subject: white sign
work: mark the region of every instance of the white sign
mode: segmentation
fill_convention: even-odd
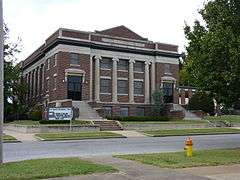
[[[73,113],[72,108],[49,108],[48,113],[48,120],[72,120],[73,116]]]

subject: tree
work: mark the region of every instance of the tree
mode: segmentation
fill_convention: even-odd
[[[14,65],[14,63],[16,60],[15,54],[20,52],[19,46],[19,42],[15,43],[10,42],[9,37],[9,30],[6,25],[5,23],[4,26],[4,107],[5,105],[4,111],[5,117],[16,116],[25,112],[27,108],[25,104],[24,97],[25,92],[26,94],[27,87],[26,89],[26,84],[20,83],[18,82],[21,78],[21,71],[18,66]],[[19,117],[14,117],[17,118]]]
[[[164,99],[163,92],[160,90],[155,90],[152,95],[153,101],[153,113],[156,115],[162,115],[164,108]]]
[[[185,29],[185,35],[189,45],[186,47],[187,55],[182,72],[187,76],[187,81],[191,81],[192,84],[201,90],[210,92],[218,104],[222,103],[227,106],[232,106],[234,102],[240,98],[240,27],[240,5],[239,0],[214,0],[216,1],[211,1],[205,4],[203,9],[199,12],[204,20],[204,26],[197,20],[192,28],[186,24]]]

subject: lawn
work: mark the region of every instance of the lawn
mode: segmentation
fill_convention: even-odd
[[[74,140],[91,139],[95,139],[112,138],[117,138],[124,137],[122,135],[110,132],[65,132],[63,133],[43,133],[37,134],[34,136],[41,138],[43,140],[49,140],[47,141],[56,140]]]
[[[50,159],[45,159],[29,160],[17,162],[7,163],[0,165],[0,179],[9,180],[15,180],[38,179],[54,177],[60,177],[69,176],[80,175],[104,172],[104,173],[111,172],[115,172],[116,170],[110,166],[96,164],[81,160],[77,158],[52,158]]]
[[[163,168],[184,168],[188,167],[207,166],[228,165],[235,164],[239,164],[240,162],[240,149],[222,149],[220,150],[208,150],[194,151],[193,153],[193,157],[189,158],[190,157],[186,157],[184,152],[166,153],[143,154],[129,155],[119,155],[115,157],[117,157],[125,159],[137,161],[146,164],[148,164],[156,166]]]
[[[17,142],[17,139],[12,136],[8,135],[5,135],[4,133],[3,137],[3,141],[6,142]]]
[[[240,116],[238,115],[222,115],[224,116],[220,116],[214,117],[216,116],[210,116],[206,117],[206,120],[210,120],[223,121],[227,121],[233,123],[240,123]]]
[[[165,136],[175,136],[192,135],[205,135],[210,134],[208,135],[221,134],[231,134],[240,133],[240,131],[239,129],[223,128],[204,128],[200,129],[180,129],[158,130],[148,131],[144,131],[144,133],[150,136],[158,137]]]
[[[121,121],[122,124],[203,124],[203,123],[207,124],[208,122],[204,120],[174,120],[170,121]]]
[[[14,121],[6,124],[10,124],[25,125],[49,125],[47,124],[40,124],[39,121],[27,120],[18,120]],[[91,125],[91,122],[89,121],[72,121],[72,125]],[[51,125],[70,125],[67,123],[65,124],[48,124]]]

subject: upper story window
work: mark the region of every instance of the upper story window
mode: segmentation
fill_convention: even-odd
[[[80,65],[80,59],[79,54],[75,53],[70,53],[69,56],[70,60],[70,64],[73,65]]]
[[[55,54],[53,59],[54,63],[54,66],[57,66],[57,54]]]
[[[167,74],[171,74],[171,68],[170,64],[165,64],[164,67],[164,73]]]
[[[50,68],[50,62],[51,64],[50,58],[48,58],[46,63],[47,69],[48,71]]]
[[[100,79],[100,93],[111,93],[111,80],[109,79]]]
[[[117,93],[120,94],[128,94],[128,81],[126,80],[118,80],[117,83]]]
[[[101,61],[100,62],[100,68],[105,69],[111,69],[112,67],[112,59],[110,58],[102,57]]]
[[[144,62],[136,61],[134,64],[134,71],[140,72],[144,72]]]
[[[143,95],[143,89],[144,85],[143,81],[134,81],[134,94],[139,95]]]
[[[120,70],[128,70],[129,65],[129,61],[128,60],[120,59],[118,63],[117,69]]]

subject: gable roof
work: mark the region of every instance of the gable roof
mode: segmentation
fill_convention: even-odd
[[[149,39],[145,38],[144,38],[139,35],[123,25],[122,25],[120,26],[119,26],[108,29],[100,31],[94,31],[97,33],[105,35],[114,36],[125,38],[140,40],[148,41],[147,40]]]

